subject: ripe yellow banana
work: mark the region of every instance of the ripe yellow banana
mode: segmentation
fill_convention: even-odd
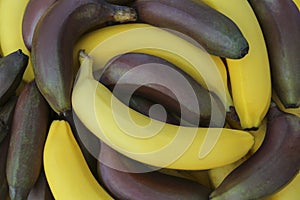
[[[150,118],[131,109],[121,102],[103,85],[93,78],[93,60],[90,56],[86,56],[87,58],[83,61],[75,84],[73,89],[72,100],[73,110],[86,127],[104,142],[119,152],[133,159],[153,166],[177,169],[194,170],[208,169],[232,163],[245,155],[253,145],[253,137],[248,132],[224,128],[203,128],[178,126],[164,123]],[[143,31],[138,34],[146,34]]]
[[[298,174],[291,182],[278,192],[271,196],[264,199],[265,200],[298,200],[299,198],[300,192],[299,187],[300,189],[300,173],[298,173]]]
[[[244,128],[250,129],[256,127],[258,127],[265,116],[269,107],[271,98],[271,85],[270,70],[267,50],[262,32],[260,26],[252,9],[248,2],[245,0],[233,0],[229,1],[219,0],[204,0],[204,2],[216,9],[220,12],[224,14],[236,23],[249,43],[249,53],[244,58],[235,60],[231,59],[226,59],[228,67],[232,91],[232,96],[234,105],[240,119],[241,125]]]
[[[84,200],[82,199],[97,200],[101,199],[105,200],[109,200],[113,199],[98,183],[91,173],[79,147],[74,137],[68,122],[62,120],[60,121],[53,121],[50,127],[44,150],[44,167],[47,180],[55,199],[62,200]]]
[[[197,48],[190,43],[172,34],[154,27],[146,24],[135,23],[133,24],[117,25],[103,28],[89,33],[83,36],[76,44],[74,50],[74,59],[78,59],[77,55],[80,49],[84,49],[88,53],[90,52],[99,45],[104,46],[100,49],[104,49],[106,53],[101,53],[101,60],[107,61],[114,56],[130,51],[154,55],[162,58],[179,67],[184,71],[188,73],[203,86],[207,87],[218,95],[226,107],[228,112],[229,106],[233,105],[231,96],[228,89],[227,82],[227,73],[226,68],[220,57],[210,55]],[[213,75],[207,78],[203,79],[202,75],[208,76],[210,75],[201,69],[201,67],[207,65],[212,70],[214,70],[215,75]],[[149,28],[150,32],[145,35],[139,34],[139,30],[143,32],[143,28]],[[192,66],[193,64],[200,69],[201,74]],[[161,44],[159,48],[154,48],[158,43],[159,40]],[[130,42],[125,43],[124,38]]]
[[[22,30],[22,25],[23,15],[25,11],[27,4],[30,0],[0,0],[0,35],[1,51],[4,56],[9,54],[19,49],[21,49],[26,55],[30,56],[30,52],[27,49],[23,41]],[[28,65],[23,77],[24,80],[29,82],[34,78],[33,71],[31,65],[31,59],[29,59]]]

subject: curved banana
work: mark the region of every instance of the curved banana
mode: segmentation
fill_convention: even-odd
[[[132,24],[118,25],[102,28],[89,33],[80,38],[80,39],[75,46],[74,51],[74,59],[77,60],[78,51],[83,48],[88,53],[90,52],[99,45],[103,45],[103,49],[110,50],[103,53],[101,53],[101,59],[107,61],[116,55],[128,52],[129,49],[134,52],[144,53],[160,57],[179,67],[191,76],[202,85],[218,95],[226,107],[227,112],[229,107],[233,105],[231,95],[230,95],[227,83],[227,73],[226,68],[220,57],[210,55],[197,48],[186,41],[167,32],[146,24],[136,23]],[[206,65],[216,74],[195,70],[195,66],[200,69]],[[147,33],[147,36],[141,34],[137,31],[143,31],[145,27],[153,34]],[[120,43],[124,38],[133,42]],[[204,80],[203,75],[207,76],[210,74],[212,75]],[[158,45],[159,45],[159,48],[153,48]],[[215,69],[211,68],[214,66],[216,67]],[[142,45],[147,44],[147,47]]]
[[[106,3],[102,0],[92,0],[68,1],[56,1],[47,11],[39,21],[33,35],[32,42],[32,60],[36,83],[45,98],[53,110],[60,115],[71,110],[71,98],[70,98],[74,80],[74,65],[72,57],[73,50],[73,46],[80,36],[89,31],[100,26],[102,27],[109,23],[122,23],[136,21],[136,14],[135,10],[129,7],[110,4]]]
[[[295,38],[298,38],[300,34],[300,13],[297,7],[292,0],[288,1],[274,0],[271,1],[267,0],[248,0],[257,17],[264,35],[270,61],[270,65],[272,82],[272,88],[276,93],[283,104],[287,108],[296,108],[300,107],[300,64],[300,59],[299,55],[300,47],[300,42],[295,42]]]
[[[231,85],[233,101],[236,110],[240,119],[241,125],[244,129],[256,128],[260,125],[268,110],[271,99],[271,84],[269,60],[264,38],[260,26],[250,5],[246,0],[233,0],[229,1],[219,0],[202,0],[206,3],[224,14],[235,22],[241,30],[249,44],[249,51],[248,55],[241,59],[226,59],[228,66],[229,74]]]
[[[129,108],[112,95],[110,91],[93,77],[93,59],[87,55],[80,68],[78,77],[73,89],[72,100],[73,110],[86,127],[104,142],[119,152],[135,160],[154,166],[177,169],[196,170],[213,168],[234,162],[244,156],[254,144],[253,138],[248,132],[224,128],[204,128],[177,126],[151,119]]]
[[[23,40],[25,45],[29,51],[31,50],[32,40],[34,32],[35,29],[40,19],[50,6],[54,4],[56,0],[36,0],[32,1],[29,1],[24,12],[22,23],[22,32]]]
[[[132,5],[137,11],[140,21],[159,27],[170,29],[180,33],[191,37],[203,47],[208,53],[222,57],[237,59],[244,57],[248,52],[249,46],[247,41],[236,24],[226,16],[202,2],[197,3],[191,0],[187,1],[177,0],[168,1],[170,0],[136,0]]]
[[[29,0],[0,0],[0,37],[1,51],[4,56],[9,54],[19,49],[21,49],[26,55],[30,56],[30,52],[27,49],[23,41],[22,30],[22,22],[24,13]],[[31,63],[31,59],[29,59],[29,62],[24,74],[23,79],[28,82],[32,80],[34,77],[33,71]]]
[[[44,150],[44,167],[47,180],[54,197],[60,200],[80,200],[84,199],[95,200],[111,200],[113,199],[98,183],[91,173],[86,163],[78,145],[74,137],[68,122],[62,120],[60,121],[53,121],[50,127]]]

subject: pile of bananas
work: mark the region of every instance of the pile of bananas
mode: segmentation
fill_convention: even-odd
[[[67,200],[121,199],[136,200],[178,199],[247,200],[257,199],[272,200],[297,200],[300,195],[300,41],[300,0],[292,0],[92,0],[0,0],[0,200],[50,199]]]

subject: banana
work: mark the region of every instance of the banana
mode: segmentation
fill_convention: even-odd
[[[42,165],[42,155],[47,133],[49,116],[49,109],[48,105],[38,90],[34,81],[32,81],[24,88],[19,97],[16,106],[12,122],[11,131],[11,137],[8,151],[6,175],[9,187],[9,192],[11,200],[26,199],[31,189],[34,185],[39,176]]]
[[[101,55],[101,59],[97,59],[100,64],[104,65],[117,55],[119,55],[130,52],[143,53],[153,55],[164,59],[178,67],[188,74],[208,90],[214,92],[222,101],[228,111],[230,106],[232,106],[232,100],[228,89],[227,80],[227,74],[225,66],[221,59],[216,56],[212,56],[179,37],[166,31],[160,29],[146,24],[136,23],[131,24],[118,25],[102,28],[84,35],[77,43],[74,49],[74,62],[77,62],[78,58],[78,51],[82,49],[89,53],[98,46],[101,45],[101,49],[105,50],[98,55]],[[122,39],[126,37],[126,41]]]
[[[242,32],[249,43],[249,53],[243,59],[226,59],[231,87],[233,102],[235,108],[241,122],[241,126],[245,129],[257,128],[265,117],[269,107],[271,99],[271,81],[270,68],[267,49],[266,46],[262,31],[254,13],[249,3],[245,0],[233,0],[229,1],[217,0],[202,0],[206,3],[228,17],[235,22]]]
[[[0,37],[1,51],[4,56],[8,55],[16,50],[21,49],[24,53],[30,57],[30,53],[27,49],[24,43],[22,35],[22,23],[23,15],[29,0],[0,0]],[[32,66],[31,59],[28,60],[28,65],[24,74],[23,79],[27,81],[27,82],[31,81],[34,77]]]
[[[28,62],[28,56],[24,54],[21,50],[18,50],[2,58],[0,58],[0,75],[1,73],[0,82],[0,105],[3,105],[15,92],[17,88],[20,84],[22,80],[22,77],[27,66]]]
[[[8,185],[6,177],[6,168],[7,154],[9,146],[10,136],[11,135],[9,135],[5,137],[5,139],[1,142],[0,143],[0,199],[6,199],[6,198],[8,195]]]
[[[178,68],[165,60],[158,57],[146,54],[136,53],[128,53],[116,57],[106,66],[104,71],[98,75],[100,82],[106,86],[113,86],[112,91],[116,97],[122,96],[128,106],[130,97],[133,94],[140,95],[154,102],[158,103],[168,110],[179,116],[184,120],[196,126],[205,127],[224,127],[225,111],[223,105],[219,98],[214,94],[209,92],[188,75]],[[214,107],[220,118],[216,119],[217,120],[211,118],[211,113]],[[157,113],[163,113],[157,110]]]
[[[142,171],[148,169],[143,164],[133,161],[119,154],[115,151],[102,143],[99,157],[100,161],[98,164],[98,169],[101,179],[106,187],[116,199],[124,199],[137,200],[141,199],[145,200],[162,199],[176,199],[203,200],[208,198],[210,190],[197,182],[181,178],[160,173],[156,171],[152,171],[149,167],[148,171]],[[137,169],[141,171],[135,171]]]
[[[154,0],[150,1],[146,0],[136,0],[132,6],[138,11],[138,17],[140,21],[156,26],[177,31],[181,34],[187,35],[192,38],[211,54],[222,57],[236,59],[244,57],[248,52],[249,47],[248,43],[239,29],[234,22],[221,13],[201,2],[197,3],[191,0],[186,1],[178,0]]]
[[[227,176],[221,184],[210,196],[212,200],[225,199],[256,199],[266,197],[278,191],[291,181],[293,177],[295,177],[299,171],[300,163],[300,158],[298,154],[300,146],[300,118],[290,114],[281,112],[273,105],[269,111],[267,133],[265,139],[261,147],[257,151],[257,152],[244,162]]]
[[[42,16],[47,10],[56,0],[29,0],[24,13],[22,23],[22,35],[24,43],[26,47],[30,52],[31,50],[32,40],[35,28],[36,28],[38,22]]]
[[[136,19],[136,13],[132,8],[119,6],[106,3],[100,0],[84,0],[80,1],[56,1],[47,11],[43,16],[36,27],[32,41],[32,61],[37,85],[45,98],[55,112],[61,115],[65,112],[71,109],[71,97],[70,97],[74,79],[74,75],[73,71],[74,65],[72,57],[72,50],[75,42],[83,33],[99,26],[104,25],[110,21],[120,22],[133,21]]]
[[[6,103],[6,104],[1,107],[0,110],[0,144],[5,138],[9,134],[11,126],[12,118],[14,114],[14,111],[18,97],[16,96],[12,96]]]
[[[45,174],[51,190],[55,199],[68,200],[80,200],[84,199],[95,200],[111,200],[113,199],[97,182],[91,173],[86,163],[78,145],[73,135],[72,131],[68,122],[63,120],[54,120],[51,124],[44,149],[44,166]]]
[[[300,62],[300,58],[298,53],[300,50],[300,43],[294,40],[300,36],[300,13],[297,7],[292,0],[284,2],[280,0],[275,0],[271,1],[265,0],[249,0],[250,3],[257,17],[263,32],[265,39],[269,55],[272,81],[272,87],[285,107],[288,108],[298,108],[300,105]]]
[[[93,58],[89,56],[82,63],[76,83],[73,88],[72,99],[73,110],[86,127],[105,143],[121,153],[135,160],[154,166],[177,169],[194,170],[207,169],[228,164],[234,162],[242,157],[249,151],[253,144],[253,137],[248,133],[244,131],[221,128],[203,128],[176,126],[151,119],[129,108],[118,100],[106,87],[93,78]]]
[[[278,192],[274,194],[269,197],[268,197],[263,200],[296,200],[299,198],[300,178],[300,173],[297,174],[297,175],[291,182]]]
[[[28,199],[26,200],[54,200],[54,198],[49,187],[44,171],[42,170],[38,179],[34,186],[31,190],[28,196]]]

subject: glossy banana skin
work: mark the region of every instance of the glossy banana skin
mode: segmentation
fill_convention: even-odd
[[[17,96],[12,96],[0,109],[0,143],[6,138],[10,131],[11,125],[11,124],[14,113],[15,106],[18,98]]]
[[[252,7],[257,17],[263,32],[265,39],[269,55],[273,88],[286,108],[295,108],[300,106],[300,63],[300,59],[299,55],[300,49],[299,37],[300,33],[300,13],[296,5],[291,1],[287,1],[275,0],[271,1],[265,0],[248,0]]]
[[[228,18],[224,15],[203,3],[199,2],[176,0],[154,0],[150,1],[146,0],[136,0],[133,6],[137,9],[139,21],[140,20],[150,24],[164,28],[172,29],[181,33],[188,35],[196,41],[210,53],[218,56],[236,59],[244,57],[248,52],[249,47],[246,40],[237,26]]]
[[[23,39],[24,43],[28,50],[31,50],[32,40],[35,28],[38,22],[42,16],[46,11],[56,0],[30,0],[27,5],[23,18],[22,27],[22,31]]]
[[[71,109],[71,99],[70,97],[74,79],[74,67],[72,51],[74,44],[81,35],[87,31],[105,24],[106,22],[111,21],[125,22],[126,21],[134,21],[136,18],[135,12],[132,8],[119,6],[105,3],[100,0],[83,0],[77,1],[63,0],[55,2],[47,12],[41,19],[38,24],[33,37],[32,50],[32,57],[33,65],[37,86],[52,108],[56,113],[61,114]]]
[[[300,119],[296,116],[279,111],[277,107],[272,107],[268,114],[269,120],[267,127],[267,133],[264,142],[257,152],[227,176],[221,184],[210,196],[212,200],[227,199],[233,200],[238,199],[244,199],[246,200],[263,198],[274,193],[291,181],[294,176],[298,173],[300,166],[300,159],[299,155],[300,147]]]
[[[34,81],[28,83],[22,91],[18,99],[13,118],[11,130],[11,138],[8,153],[6,174],[9,187],[9,191],[11,200],[18,199],[26,199],[31,189],[34,185],[40,174],[42,163],[43,148],[46,138],[49,121],[49,106],[39,91]]]
[[[220,99],[214,94],[210,93],[187,74],[170,63],[158,57],[140,53],[128,53],[122,55],[111,62],[103,73],[100,78],[100,82],[112,89],[117,84],[118,91],[113,94],[120,97],[124,94],[119,94],[119,91],[130,91],[137,88],[134,93],[162,105],[168,110],[183,118],[185,120],[196,126],[206,127],[210,126],[217,127],[223,127],[224,123],[223,120],[211,122],[211,110],[214,105],[217,108],[220,116],[225,115],[225,109]],[[183,76],[184,81],[187,81],[189,88],[186,88],[180,80],[172,78],[172,76],[166,76],[166,73],[170,74],[176,72]],[[144,83],[145,77],[150,78],[151,82],[141,86],[140,83]],[[158,64],[164,67],[159,73]],[[176,94],[180,94],[182,98],[177,99]],[[195,105],[199,108],[199,112],[195,109]],[[170,71],[166,71],[165,67],[168,67]],[[139,67],[143,68],[139,72]],[[117,83],[120,79],[122,82]],[[169,87],[166,85],[173,86],[168,88]],[[148,67],[142,67],[147,65]]]
[[[210,190],[204,186],[190,180],[160,173],[156,171],[152,171],[144,173],[130,173],[135,168],[140,170],[146,167],[145,165],[131,160],[118,153],[103,143],[101,143],[100,161],[98,164],[98,171],[105,187],[107,188],[116,199],[144,200],[163,199],[168,200],[183,199],[187,199],[191,200],[195,199],[200,200],[208,199]],[[129,170],[129,172],[116,170],[118,169]],[[117,169],[112,168],[116,165]]]
[[[28,63],[28,56],[24,54],[21,50],[18,50],[2,58],[0,58],[0,86],[1,84],[0,91],[0,105],[3,105],[8,99],[11,96],[15,93],[15,91],[21,82],[22,81],[22,77],[24,73]]]

